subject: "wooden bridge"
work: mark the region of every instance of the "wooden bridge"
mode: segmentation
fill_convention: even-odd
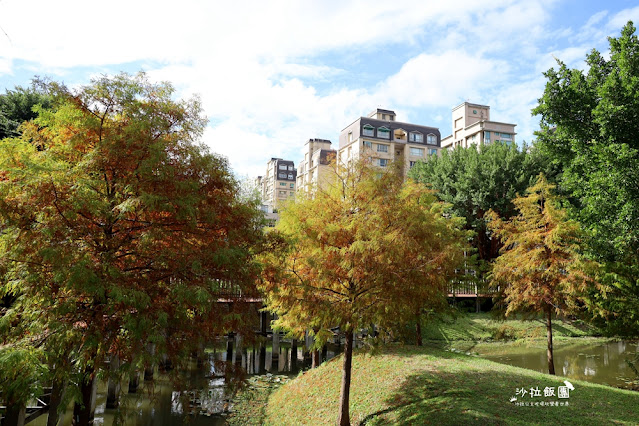
[[[5,406],[0,406],[0,422],[3,426],[24,425],[34,420],[41,415],[49,411],[52,392],[52,388],[44,388],[44,393],[32,401],[30,405],[18,407],[12,407],[9,409]]]
[[[479,285],[472,283],[465,284],[458,284],[448,287],[448,297],[455,298],[491,298],[498,294],[498,289],[491,289],[484,285]]]

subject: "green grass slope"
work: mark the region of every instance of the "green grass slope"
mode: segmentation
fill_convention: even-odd
[[[543,396],[544,387],[556,388],[563,385],[564,378],[542,374],[432,347],[411,347],[388,347],[377,355],[359,353],[354,357],[351,393],[351,424],[385,425],[394,424],[483,425],[487,424],[528,425],[544,424],[563,425],[639,424],[639,393],[578,381],[571,381],[575,388],[568,399]],[[335,424],[337,419],[342,357],[338,357],[284,385],[271,394],[265,412],[265,425],[310,425]],[[519,396],[517,402],[533,403],[531,406],[518,406],[509,400],[516,395],[518,388],[540,388],[542,397]],[[567,406],[533,405],[539,402],[568,402]]]
[[[460,314],[454,317],[429,322],[423,328],[422,334],[424,339],[450,342],[455,341],[483,341],[540,338],[546,339],[546,325],[544,319],[522,320],[517,319],[499,320],[495,319],[488,313],[480,313],[478,314]],[[578,321],[570,321],[559,319],[553,319],[553,334],[555,338],[581,337],[598,335],[598,331],[594,328]]]

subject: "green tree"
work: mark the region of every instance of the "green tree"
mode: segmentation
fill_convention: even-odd
[[[37,113],[33,109],[38,105],[45,108],[51,108],[51,97],[34,86],[29,88],[25,88],[18,86],[13,90],[6,90],[5,94],[0,95],[0,139],[19,136],[20,133],[19,128],[24,122],[31,120],[37,117]]]
[[[534,182],[535,177],[548,166],[547,162],[535,147],[519,149],[513,145],[495,143],[486,146],[463,148],[459,147],[451,151],[444,150],[440,156],[416,164],[409,173],[410,177],[417,181],[428,185],[435,190],[439,199],[450,204],[452,213],[465,219],[465,228],[473,232],[472,246],[476,251],[479,262],[472,269],[478,268],[480,272],[485,271],[488,263],[498,256],[500,242],[492,237],[486,225],[485,213],[492,209],[504,218],[509,218],[517,213],[512,200]]]
[[[0,247],[0,264],[7,278],[0,291],[21,295],[16,302],[0,319],[0,340],[8,345],[28,338],[45,351],[48,360],[71,360],[70,369],[80,373],[77,385],[86,397],[107,355],[116,356],[130,367],[152,361],[144,349],[149,341],[157,344],[156,357],[167,353],[175,362],[212,335],[238,328],[237,316],[217,303],[220,291],[232,289],[235,294],[256,295],[254,281],[258,273],[251,251],[262,241],[260,214],[254,204],[238,200],[238,188],[225,159],[208,152],[198,141],[206,123],[197,100],[175,102],[171,85],[150,83],[143,73],[136,76],[122,75],[100,78],[74,91],[53,82],[45,87],[54,98],[54,110],[39,109],[39,117],[25,125],[22,136],[0,140]]]
[[[464,239],[457,220],[443,217],[443,205],[437,202],[433,194],[423,186],[415,183],[404,183],[397,167],[385,172],[364,163],[358,163],[352,167],[337,169],[334,184],[325,190],[317,189],[313,197],[299,200],[282,211],[278,227],[284,239],[265,258],[264,278],[261,286],[265,293],[267,307],[278,315],[276,325],[301,336],[306,329],[315,331],[316,345],[322,345],[331,334],[330,328],[338,326],[346,337],[340,404],[339,424],[349,424],[349,399],[354,332],[373,323],[381,329],[391,329],[413,320],[421,308],[446,304],[446,284],[462,257]]]
[[[632,22],[628,22],[618,38],[609,37],[610,55],[603,55],[593,49],[586,59],[587,71],[569,68],[558,60],[559,70],[551,69],[546,72],[547,84],[543,95],[533,112],[541,117],[541,129],[538,133],[540,146],[564,172],[560,181],[572,204],[572,213],[584,227],[589,236],[589,255],[604,265],[599,280],[608,286],[605,292],[592,292],[590,300],[595,312],[602,317],[601,324],[614,332],[634,336],[639,336],[639,144],[636,136],[639,132],[639,42]]]
[[[557,199],[552,193],[554,186],[548,183],[543,175],[540,175],[537,183],[527,190],[527,196],[516,198],[513,202],[519,214],[506,221],[502,220],[493,210],[488,213],[489,227],[504,242],[500,256],[495,260],[491,275],[493,285],[501,288],[507,305],[506,316],[514,313],[543,314],[546,320],[547,332],[547,355],[549,374],[555,374],[553,356],[552,315],[578,311],[577,295],[584,290],[587,279],[580,268],[580,259],[578,253],[580,241],[580,228],[576,222],[568,220],[566,212],[559,207]]]

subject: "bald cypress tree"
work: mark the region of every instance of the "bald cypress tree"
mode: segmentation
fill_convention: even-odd
[[[309,329],[315,331],[316,343],[319,347],[332,335],[331,328],[339,327],[346,337],[338,424],[349,425],[349,402],[354,334],[360,329],[374,324],[380,329],[393,329],[414,320],[416,312],[424,307],[446,306],[446,284],[463,257],[465,239],[458,220],[444,216],[444,207],[425,186],[411,182],[404,183],[397,166],[385,171],[360,161],[351,167],[338,167],[332,186],[317,190],[312,198],[300,200],[284,209],[278,227],[285,242],[266,255],[262,288],[266,295],[267,307],[278,315],[277,325],[299,336]]]
[[[578,309],[578,293],[583,290],[588,280],[582,269],[584,264],[580,262],[579,249],[581,241],[579,224],[567,219],[566,213],[558,204],[558,199],[553,193],[554,186],[547,182],[544,176],[540,175],[536,184],[529,188],[526,196],[517,197],[513,202],[519,213],[509,220],[502,220],[493,210],[487,214],[490,229],[501,239],[503,246],[499,257],[495,260],[492,271],[492,284],[501,288],[507,305],[506,316],[516,313],[522,313],[530,315],[543,315],[546,321],[548,370],[550,374],[555,374],[553,355],[552,320],[554,315],[573,312]]]

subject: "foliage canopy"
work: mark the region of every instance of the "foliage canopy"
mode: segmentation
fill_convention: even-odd
[[[451,151],[445,149],[439,157],[430,158],[427,162],[420,162],[411,169],[409,175],[417,181],[428,185],[435,190],[439,199],[450,204],[452,212],[457,216],[466,218],[466,229],[474,231],[473,244],[481,261],[489,261],[497,257],[499,248],[498,241],[491,239],[484,216],[491,209],[504,218],[508,218],[516,213],[512,200],[534,182],[535,177],[545,168],[546,164],[543,157],[533,148],[529,150],[525,147],[520,150],[516,146],[497,143],[485,146],[464,148],[458,147]]]
[[[503,246],[500,256],[495,260],[491,274],[493,286],[500,288],[507,306],[506,315],[518,312],[529,314],[542,314],[546,317],[548,330],[548,358],[550,374],[554,374],[551,319],[553,314],[573,313],[579,311],[579,307],[577,295],[584,292],[588,281],[583,272],[584,268],[580,261],[579,252],[581,242],[580,227],[576,222],[568,220],[566,212],[559,207],[557,198],[552,192],[555,186],[548,183],[544,176],[540,175],[536,184],[527,190],[527,196],[517,197],[513,202],[520,214],[504,222],[495,212],[491,211],[487,214],[490,229],[502,240]]]
[[[570,195],[573,206],[573,213],[589,234],[589,255],[605,265],[599,280],[608,286],[606,293],[592,292],[591,299],[600,308],[596,310],[604,319],[603,324],[612,327],[610,331],[637,336],[639,332],[639,220],[639,143],[636,136],[639,132],[639,42],[632,22],[628,22],[618,38],[609,37],[610,50],[609,59],[594,49],[586,58],[587,70],[571,69],[558,60],[559,69],[550,69],[545,74],[547,81],[544,93],[533,112],[541,117],[541,130],[538,134],[540,147],[563,169],[561,184]]]
[[[148,362],[144,348],[147,342],[157,343],[157,355],[183,353],[215,333],[237,326],[237,316],[221,307],[217,300],[231,285],[236,293],[255,294],[254,283],[257,271],[251,252],[262,240],[259,214],[254,204],[237,199],[238,186],[225,159],[208,152],[198,141],[206,123],[197,100],[175,101],[171,85],[150,83],[144,74],[97,78],[90,85],[74,90],[53,82],[44,86],[53,97],[54,110],[39,109],[39,117],[25,125],[21,136],[0,141],[0,246],[0,265],[6,277],[0,292],[19,294],[18,300],[0,319],[0,342],[14,343],[22,339],[43,348],[51,360],[69,359],[74,371],[95,371],[109,353],[125,362]]]
[[[340,424],[348,424],[348,402],[353,334],[359,329],[373,324],[388,330],[414,319],[421,309],[445,304],[446,284],[463,257],[464,235],[457,220],[443,217],[444,205],[438,202],[433,193],[422,185],[411,182],[405,183],[397,165],[386,172],[359,161],[347,167],[338,167],[333,185],[315,190],[310,198],[299,200],[282,211],[278,228],[283,238],[282,243],[266,255],[261,289],[265,292],[267,308],[279,315],[275,324],[299,336],[309,329],[315,331],[318,346],[332,335],[331,328],[338,327],[346,336],[340,418]]]

